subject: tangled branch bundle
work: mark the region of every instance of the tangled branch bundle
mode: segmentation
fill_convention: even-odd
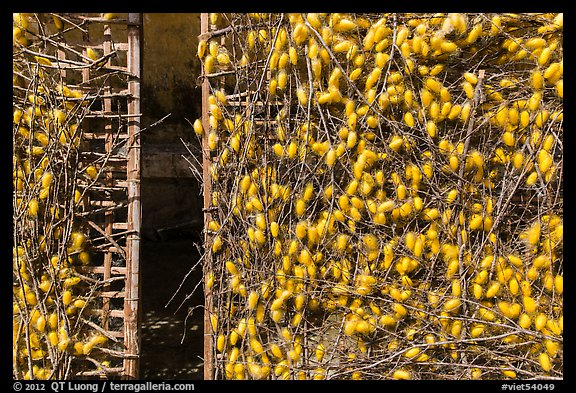
[[[563,184],[562,179],[563,87],[562,14],[307,14],[210,14],[210,30],[201,35],[197,51],[210,86],[209,115],[193,124],[196,132],[204,138],[210,154],[211,209],[206,248],[205,288],[212,298],[211,314],[216,379],[437,379],[562,378],[563,284]]]
[[[122,323],[117,308],[122,307],[122,299],[113,299],[122,289],[123,277],[109,273],[111,268],[120,269],[125,265],[121,233],[109,231],[112,227],[112,219],[122,221],[122,174],[114,173],[125,158],[120,151],[125,141],[125,120],[105,111],[122,113],[122,108],[107,108],[102,99],[124,95],[110,82],[118,79],[123,83],[122,73],[109,62],[116,52],[103,53],[102,47],[96,49],[82,39],[95,30],[86,15],[14,14],[13,31],[13,283],[13,375],[15,379],[62,379],[114,374],[122,370]]]

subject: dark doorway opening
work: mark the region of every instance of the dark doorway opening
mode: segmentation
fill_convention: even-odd
[[[142,238],[140,258],[141,284],[141,342],[140,379],[182,379],[197,380],[203,378],[203,316],[202,267],[196,266],[200,256],[195,243],[201,243],[203,222],[202,199],[199,182],[194,178],[184,157],[189,155],[187,145],[198,145],[198,141],[190,125],[201,113],[201,91],[195,80],[200,73],[200,63],[195,50],[200,27],[199,14],[145,13],[143,17],[142,96],[142,126],[146,129],[141,133],[142,153],[141,193],[142,197]]]
[[[140,378],[145,379],[182,379],[195,380],[203,378],[203,363],[201,358],[203,351],[203,309],[193,307],[204,303],[201,285],[190,298],[186,299],[196,285],[201,282],[202,276],[201,268],[190,271],[191,267],[199,260],[199,254],[195,246],[193,237],[173,237],[163,240],[154,240],[150,239],[142,241],[141,264],[141,282],[146,291],[142,296],[142,351],[140,365]],[[181,283],[182,289],[174,296]]]

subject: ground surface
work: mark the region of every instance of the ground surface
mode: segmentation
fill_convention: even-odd
[[[204,300],[201,285],[193,296],[178,310],[178,306],[201,280],[201,267],[197,267],[184,282],[182,288],[171,303],[166,306],[184,278],[199,258],[198,252],[193,243],[194,239],[184,238],[159,241],[144,240],[142,244],[141,254],[142,292],[142,347],[140,371],[140,377],[145,380],[162,379],[166,380],[179,379],[195,380],[203,378],[203,308],[196,308],[185,322],[190,307],[203,304]]]

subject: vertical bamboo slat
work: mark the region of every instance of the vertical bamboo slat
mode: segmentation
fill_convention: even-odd
[[[214,378],[213,369],[212,328],[210,318],[210,314],[212,310],[212,297],[205,285],[204,335],[204,380],[211,380]],[[208,223],[211,219],[211,215],[209,211],[211,197],[211,185],[210,168],[211,164],[210,153],[208,146],[208,137],[206,132],[202,140],[203,175],[204,215],[204,228],[207,228]],[[205,130],[209,130],[209,107],[208,98],[210,94],[208,78],[204,78],[202,82],[202,123]],[[209,17],[208,13],[201,13],[201,34],[207,33],[209,26]],[[208,244],[208,232],[204,231],[204,244]],[[205,266],[210,264],[208,260],[204,261]],[[208,269],[204,269],[205,275]],[[210,253],[206,255],[209,257]]]
[[[127,166],[128,202],[128,227],[130,231],[127,237],[126,286],[126,293],[124,311],[124,320],[125,324],[124,335],[125,352],[127,356],[124,361],[124,378],[131,379],[139,378],[139,361],[141,337],[140,332],[140,274],[139,267],[141,215],[140,178],[140,117],[130,117],[128,124],[128,162]],[[128,20],[128,69],[129,75],[128,90],[130,95],[128,101],[128,115],[135,115],[140,113],[141,40],[142,13],[129,13]]]
[[[108,153],[112,151],[113,143],[113,136],[112,123],[110,119],[106,119],[104,128],[105,134],[105,151]],[[114,220],[114,215],[113,211],[106,211],[104,217],[104,230],[107,235],[111,237],[113,229],[112,227]],[[103,302],[102,306],[103,312],[103,316],[102,327],[107,331],[109,327],[109,323],[108,312],[110,308],[110,298],[102,298]],[[104,55],[108,55],[111,51],[111,30],[109,25],[104,25],[104,44],[103,42]],[[111,269],[112,253],[106,253],[104,256],[104,273],[103,278],[105,282],[109,280],[111,276]],[[109,170],[104,173],[106,186],[112,186],[114,181],[112,172]],[[111,98],[104,98],[103,108],[105,112],[110,113],[112,109],[112,105]],[[107,81],[104,87],[104,93],[108,95],[111,91],[110,81]],[[105,284],[102,290],[105,292],[110,290],[110,284]],[[106,64],[111,65],[110,60]]]

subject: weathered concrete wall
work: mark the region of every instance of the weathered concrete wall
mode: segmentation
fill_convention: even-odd
[[[172,112],[173,120],[200,115],[199,101],[201,96],[201,89],[196,84],[200,68],[200,62],[196,54],[197,38],[200,32],[200,14],[180,13],[145,13],[144,18],[144,37],[143,102],[146,106],[147,116],[160,117]]]
[[[191,223],[202,224],[202,200],[199,192],[200,186],[187,170],[188,163],[180,156],[188,154],[181,140],[196,143],[197,139],[187,119],[192,122],[201,114],[201,89],[197,82],[200,71],[200,62],[196,54],[197,37],[200,32],[200,14],[186,13],[145,13],[143,17],[143,47],[142,94],[143,127],[153,124],[165,116],[171,114],[163,123],[142,132],[142,177],[143,235],[153,235],[161,228],[187,226]]]

